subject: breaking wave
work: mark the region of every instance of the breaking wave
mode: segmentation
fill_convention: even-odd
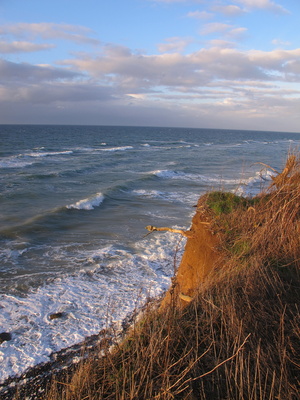
[[[66,206],[67,209],[88,210],[93,210],[94,208],[99,206],[104,200],[104,195],[101,193],[97,193],[97,194],[89,198],[87,198],[77,201],[77,202]]]
[[[121,146],[117,147],[104,148],[98,149],[101,151],[107,151],[105,152],[112,151],[110,152],[121,151],[129,150],[133,149],[133,146]]]

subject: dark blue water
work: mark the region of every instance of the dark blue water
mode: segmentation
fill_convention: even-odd
[[[109,321],[118,323],[139,301],[143,302],[148,295],[156,295],[168,287],[173,271],[174,250],[180,238],[171,234],[152,234],[144,238],[146,225],[167,226],[189,228],[194,205],[200,195],[211,189],[226,189],[242,194],[256,194],[262,185],[270,183],[270,170],[257,163],[262,162],[280,171],[290,149],[299,145],[300,135],[288,133],[170,128],[55,126],[0,126],[0,294],[0,331],[11,331],[14,339],[1,345],[0,358],[5,367],[0,378],[21,371],[37,362],[45,361],[51,352],[74,343],[100,330]],[[48,320],[49,312],[63,311],[68,317],[59,323]]]

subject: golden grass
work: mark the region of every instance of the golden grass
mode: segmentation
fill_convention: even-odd
[[[182,310],[171,304],[164,312],[158,312],[156,307],[150,305],[139,321],[134,326],[121,344],[98,359],[92,358],[82,362],[72,374],[54,378],[45,400],[82,400],[111,399],[118,400],[149,399],[166,400],[173,399],[286,400],[299,400],[300,374],[300,314],[299,309],[300,287],[299,262],[300,258],[300,155],[291,155],[282,174],[277,175],[268,191],[254,199],[238,203],[227,212],[216,215],[204,195],[200,202],[213,221],[212,228],[218,237],[226,259],[211,275],[199,289],[197,297]]]

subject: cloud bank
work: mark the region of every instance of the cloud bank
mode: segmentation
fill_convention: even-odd
[[[213,20],[215,13],[236,17],[255,9],[264,9],[276,13],[287,13],[281,5],[269,0],[237,0],[229,4],[211,2],[209,8],[191,11],[182,16],[200,21],[197,37],[177,36],[167,37],[156,45],[157,51],[150,54],[144,50],[136,50],[124,45],[103,42],[96,38],[92,30],[83,26],[52,23],[19,23],[0,27],[0,114],[0,122],[5,123],[59,123],[92,124],[162,125],[201,127],[234,127],[242,129],[286,130],[299,131],[300,81],[300,48],[284,49],[279,47],[269,51],[244,49],[239,43],[242,37],[248,34],[248,28],[236,24],[235,20],[226,22]],[[62,40],[78,45],[78,50],[70,52],[68,57],[57,59],[55,63],[36,63],[21,61],[11,58],[17,54],[42,53],[56,48]],[[170,6],[174,3],[184,3],[184,0],[155,0]],[[204,1],[189,1],[198,7]],[[274,38],[274,45],[280,46],[282,42]]]

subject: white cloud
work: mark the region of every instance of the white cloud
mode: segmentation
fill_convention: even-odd
[[[285,14],[289,13],[289,11],[279,4],[274,2],[270,0],[234,0],[239,3],[240,3],[246,7],[253,9],[257,8],[260,9],[264,9],[269,10],[273,12],[281,14]]]
[[[274,39],[273,41],[272,39],[272,44],[273,44],[278,47],[284,47],[292,45],[290,44],[292,43],[288,41],[284,41],[280,39]]]
[[[14,53],[29,52],[33,52],[45,50],[48,50],[56,46],[49,44],[35,44],[31,42],[23,41],[14,41],[10,42],[0,41],[0,53],[5,54]]]
[[[203,48],[196,52],[184,55],[178,53],[154,55],[144,55],[131,53],[127,48],[108,46],[103,49],[103,53],[97,55],[81,54],[76,59],[65,60],[63,64],[77,70],[83,74],[87,74],[107,85],[112,85],[125,92],[134,93],[139,89],[150,92],[159,87],[167,87],[169,91],[184,87],[188,90],[192,90],[209,85],[216,81],[239,80],[242,85],[245,80],[266,81],[277,81],[288,82],[292,80],[300,82],[299,64],[300,60],[300,49],[285,51],[274,50],[270,52],[256,51],[242,51],[229,47],[224,47],[226,42],[216,42],[215,47]]]
[[[242,51],[235,48],[227,40],[209,42],[212,47],[202,48],[189,54],[167,53],[150,55],[132,52],[128,47],[109,45],[103,46],[99,53],[77,53],[72,59],[61,61],[61,66],[37,65],[0,60],[0,116],[2,122],[30,122],[29,115],[35,122],[49,123],[55,114],[55,123],[96,123],[147,124],[152,125],[154,116],[159,124],[188,126],[195,125],[210,126],[218,114],[218,124],[231,127],[233,118],[241,124],[235,127],[250,129],[263,129],[265,123],[267,129],[272,129],[272,125],[267,126],[272,118],[288,119],[291,127],[300,126],[300,117],[295,114],[300,102],[300,49],[264,51]],[[166,40],[165,46],[172,46],[160,49],[169,52],[184,46],[189,40],[175,37]],[[227,34],[239,28],[226,24],[218,27]],[[273,122],[273,126],[279,128],[278,122]]]
[[[63,102],[69,102],[74,103],[74,102],[97,101],[106,101],[110,99],[113,91],[108,88],[95,85],[81,84],[75,83],[71,85],[67,83],[58,83],[60,84],[43,85],[43,87],[33,86],[26,86],[20,87],[14,90],[10,89],[11,98],[18,102],[25,101],[38,104],[47,104]]]
[[[232,2],[242,4],[245,8],[243,9],[238,6],[234,4],[224,5],[220,4],[220,1],[211,1],[212,9],[214,11],[220,12],[226,15],[232,16],[241,14],[247,11],[245,9],[265,9],[277,13],[282,14],[286,14],[290,12],[277,2],[270,0],[232,0]],[[175,4],[176,3],[198,3],[203,4],[208,2],[203,0],[147,0],[157,3]]]
[[[128,96],[123,96],[111,88],[86,82],[82,84],[47,85],[43,87],[20,87],[0,89],[0,118],[3,123],[53,123],[94,124],[153,125],[154,121],[161,126],[219,127],[236,129],[281,130],[299,131],[300,118],[299,114],[300,104],[300,91],[292,90],[290,92],[263,82],[259,84],[255,81],[244,81],[243,85],[238,81],[218,81],[206,87],[199,88],[193,92],[188,90],[177,91],[173,93],[162,92],[142,93],[128,92]]]
[[[275,69],[279,69],[281,70],[284,66],[286,62],[294,60],[300,62],[300,48],[297,49],[289,50],[284,50],[278,49],[268,52],[256,50],[249,51],[249,60],[259,64],[265,67]]]
[[[247,28],[240,27],[238,28],[234,28],[230,30],[227,32],[227,36],[231,38],[235,38],[236,39],[244,36],[248,30]]]
[[[169,52],[183,52],[187,46],[191,43],[191,39],[176,37],[171,37],[173,38],[169,38],[165,39],[166,43],[162,43],[158,45],[158,51],[162,53]]]
[[[230,29],[234,27],[233,26],[228,24],[216,22],[213,23],[205,24],[201,31],[202,34],[205,35],[216,33],[222,33],[226,32]]]
[[[32,40],[36,38],[49,39],[61,39],[83,44],[91,44],[95,45],[100,44],[98,40],[91,37],[92,31],[85,27],[66,24],[48,23],[15,23],[17,24],[3,25],[0,28],[0,35],[4,36],[7,35],[11,35],[16,38],[28,38]]]
[[[230,16],[236,16],[244,14],[246,11],[238,6],[236,5],[227,5],[223,6],[221,5],[217,5],[213,7],[213,11],[222,13],[223,14]]]
[[[247,28],[241,27],[234,27],[234,25],[233,25],[215,22],[217,23],[211,23],[205,24],[202,28],[200,32],[200,34],[205,35],[218,34],[222,34],[222,40],[226,39],[228,40],[239,39],[243,37],[246,33],[248,31]]]
[[[192,11],[194,12],[189,12],[187,15],[187,17],[192,18],[199,19],[203,20],[212,18],[215,15],[206,11]]]
[[[221,39],[213,39],[214,40],[210,40],[208,43],[210,47],[228,48],[233,48],[237,45],[235,43],[227,40]]]
[[[16,63],[0,60],[0,86],[7,89],[21,87],[26,88],[27,93],[38,93],[38,87],[41,94],[46,86],[46,92],[50,93],[49,85],[53,85],[52,97],[61,96],[58,83],[62,85],[61,89],[71,94],[72,88],[76,88],[79,98],[87,96],[88,90],[91,90],[91,96],[101,88],[103,93],[104,87],[116,96],[121,96],[134,94],[138,95],[140,100],[155,96],[160,99],[162,93],[174,94],[179,93],[194,93],[205,90],[217,96],[221,96],[214,91],[217,86],[222,86],[232,92],[234,82],[234,91],[247,85],[253,87],[268,83],[276,86],[279,81],[286,85],[290,82],[300,83],[300,49],[288,50],[274,50],[269,52],[257,51],[240,51],[234,48],[226,46],[227,42],[216,42],[212,48],[202,48],[198,51],[185,55],[177,53],[151,55],[135,54],[125,47],[115,46],[105,46],[102,53],[98,54],[79,53],[76,58],[60,62],[66,67],[57,67],[32,65],[24,63]],[[269,85],[270,91],[275,90]],[[227,98],[232,97],[229,92]]]
[[[47,65],[48,58],[41,58],[34,64],[0,60],[0,119],[2,123],[16,122],[65,123],[95,123],[146,124],[153,125],[153,121],[163,125],[194,126],[218,126],[251,129],[280,129],[280,121],[287,121],[293,129],[300,131],[300,49],[289,50],[277,49],[268,52],[255,50],[249,51],[236,49],[234,41],[247,33],[247,29],[234,24],[231,18],[255,10],[266,10],[276,13],[287,13],[278,0],[143,0],[159,3],[165,7],[181,3],[192,7],[180,7],[183,17],[198,19],[202,35],[202,42],[190,37],[170,37],[158,42],[157,54],[138,53],[125,46],[105,45],[98,40],[92,30],[81,26],[53,23],[21,23],[0,25],[0,54],[11,54],[10,59],[20,59],[14,54],[43,51],[57,46],[60,54],[66,41],[83,45],[96,45],[90,53],[89,46],[84,46],[85,52],[73,53],[54,65]],[[272,45],[280,47],[290,45],[275,38]],[[187,49],[195,48],[198,44],[198,50],[187,53]],[[75,48],[67,42],[67,51]],[[208,23],[213,16],[218,22]],[[36,59],[27,54],[25,59]],[[124,36],[123,44],[129,40]],[[157,29],[158,34],[166,35]],[[181,26],[179,21],[178,34]]]
[[[37,66],[25,63],[16,63],[0,59],[0,83],[4,86],[8,86],[12,84],[13,86],[23,84],[29,83],[31,85],[41,84],[42,83],[52,81],[71,80],[80,78],[83,75],[79,72],[76,72],[61,68],[57,68],[49,66]]]

